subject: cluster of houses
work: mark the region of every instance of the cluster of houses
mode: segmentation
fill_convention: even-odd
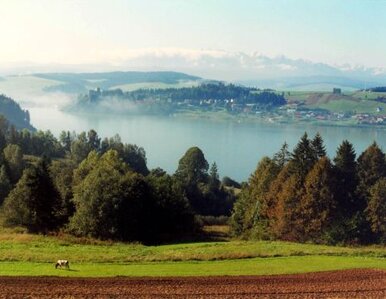
[[[368,114],[362,113],[364,114],[357,114],[353,116],[357,121],[358,124],[386,124],[386,115],[378,115]]]
[[[169,105],[176,105],[180,107],[185,107],[189,108],[198,107],[202,110],[215,111],[224,109],[233,114],[241,114],[259,117],[270,122],[295,121],[314,121],[318,122],[329,121],[354,121],[358,124],[369,124],[373,125],[386,124],[386,113],[382,114],[382,108],[377,106],[373,113],[357,113],[353,112],[349,113],[335,112],[323,109],[305,107],[302,103],[295,102],[273,109],[255,104],[245,102],[241,100],[229,98],[224,100],[214,99],[188,99],[177,101],[170,99],[166,101]],[[95,102],[102,97],[107,96],[115,96],[122,97],[123,94],[121,90],[104,91],[99,88],[89,91],[88,98],[89,102]],[[159,97],[153,99],[149,99],[145,102],[141,101],[141,105],[152,105],[160,101]],[[331,93],[339,95],[343,93],[340,88],[334,88]]]
[[[381,107],[377,107],[374,112],[374,114],[368,113],[349,113],[335,112],[331,112],[327,110],[318,109],[314,110],[304,109],[298,109],[290,105],[281,109],[281,115],[285,115],[289,118],[300,120],[328,121],[343,121],[354,120],[358,124],[369,124],[373,125],[386,124],[386,114],[379,114],[383,111]]]

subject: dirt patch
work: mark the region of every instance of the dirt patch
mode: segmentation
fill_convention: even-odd
[[[48,277],[0,277],[0,298],[132,298],[274,298],[386,298],[386,271],[374,270],[349,270],[345,271],[324,272],[295,275],[258,276],[191,277],[183,278],[179,277],[167,278],[128,278],[124,277],[110,278],[70,278]]]
[[[359,102],[360,100],[356,98],[349,96],[340,94],[338,95],[334,94],[318,93],[314,93],[307,97],[305,101],[307,105],[320,105],[329,103],[331,101],[338,101],[343,99],[355,102]]]

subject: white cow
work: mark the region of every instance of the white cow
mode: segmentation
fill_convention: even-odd
[[[69,269],[70,265],[69,267],[69,261],[67,260],[58,260],[55,266],[56,270],[59,266],[61,268],[65,268]]]

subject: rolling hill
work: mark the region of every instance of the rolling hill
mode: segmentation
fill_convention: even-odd
[[[114,89],[119,88],[125,91],[129,91],[142,88],[167,88],[196,86],[203,80],[198,77],[176,72],[109,72],[107,73],[40,73],[34,74],[5,76],[0,82],[0,93],[6,94],[19,101],[23,102],[29,98],[37,97],[53,93],[63,93],[75,95],[86,92],[97,87],[104,89]]]
[[[98,87],[105,89],[113,89],[118,87],[122,89],[131,89],[131,85],[134,84],[140,89],[142,83],[149,88],[153,88],[151,84],[156,84],[157,88],[163,85],[167,87],[175,86],[181,83],[193,82],[202,79],[200,78],[182,73],[172,72],[109,72],[107,73],[59,73],[35,74],[34,76],[39,78],[61,82],[61,84],[47,87],[44,88],[45,91],[57,91],[69,93],[82,93],[90,89]]]

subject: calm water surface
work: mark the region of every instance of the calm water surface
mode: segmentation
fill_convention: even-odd
[[[329,156],[333,157],[338,146],[345,138],[354,144],[357,153],[361,153],[371,142],[376,141],[386,150],[386,130],[378,129],[311,126],[283,125],[253,124],[230,122],[218,122],[199,120],[186,120],[170,118],[143,116],[73,115],[62,112],[54,108],[30,108],[31,120],[34,126],[43,130],[51,130],[56,137],[63,130],[67,130],[79,132],[95,129],[101,137],[112,136],[118,132],[124,142],[136,144],[145,148],[149,168],[161,167],[170,173],[174,172],[178,164],[178,161],[189,147],[197,146],[202,149],[209,163],[216,162],[221,176],[226,175],[238,180],[246,180],[254,170],[259,160],[266,155],[270,156],[279,150],[282,144],[286,141],[292,149],[302,135],[306,131],[312,136],[318,131],[323,135]]]

